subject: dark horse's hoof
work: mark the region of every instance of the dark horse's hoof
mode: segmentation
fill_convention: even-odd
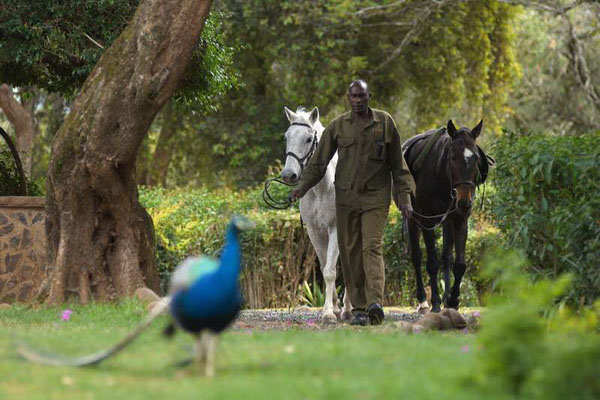
[[[459,306],[459,300],[458,298],[450,297],[445,301],[445,307],[447,308],[451,308],[457,310],[458,310]]]

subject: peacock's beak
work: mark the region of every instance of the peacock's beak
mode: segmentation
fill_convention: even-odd
[[[240,215],[235,215],[232,220],[232,222],[236,227],[237,229],[242,230],[247,230],[252,229],[256,227],[256,223],[248,218],[244,216]]]

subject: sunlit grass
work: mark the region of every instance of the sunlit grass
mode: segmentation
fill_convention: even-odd
[[[473,399],[481,398],[482,394],[469,385],[469,376],[473,367],[474,335],[433,333],[417,335],[408,335],[397,330],[390,321],[384,328],[352,328],[346,325],[337,330],[319,331],[292,330],[280,331],[230,331],[223,335],[218,351],[216,377],[211,380],[199,376],[194,365],[177,368],[176,363],[189,356],[193,342],[191,336],[180,334],[170,341],[159,335],[166,320],[160,320],[126,350],[97,367],[81,368],[58,368],[31,364],[21,359],[15,351],[15,341],[24,340],[39,348],[71,355],[79,355],[103,349],[121,338],[140,321],[145,312],[141,305],[132,301],[112,305],[68,306],[73,312],[69,321],[62,321],[60,317],[64,308],[29,308],[18,306],[0,312],[0,399],[111,399],[122,396],[128,399],[233,399],[312,399],[316,398],[371,399],[395,398],[428,399],[435,397]],[[494,394],[486,393],[486,398],[494,398]]]

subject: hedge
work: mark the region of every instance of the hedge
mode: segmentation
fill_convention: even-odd
[[[529,270],[535,275],[555,278],[564,273],[572,273],[574,281],[571,289],[565,296],[565,300],[580,305],[589,305],[597,298],[600,292],[600,132],[577,137],[521,136],[515,133],[508,133],[494,143],[493,150],[497,163],[494,180],[496,189],[491,203],[494,221],[504,234],[511,246],[522,249],[527,255],[532,265]]]
[[[261,200],[261,188],[238,191],[223,189],[212,191],[204,189],[180,189],[172,190],[140,188],[140,200],[153,218],[157,239],[157,253],[159,269],[164,284],[175,266],[188,255],[201,253],[209,255],[217,255],[223,243],[223,231],[233,213],[245,214],[258,224],[255,230],[244,232],[242,237],[245,266],[242,277],[242,286],[248,308],[289,307],[298,305],[302,290],[300,286],[304,281],[322,283],[318,260],[301,222],[297,207],[281,211],[268,209]],[[392,207],[384,237],[384,256],[386,263],[386,293],[385,304],[390,305],[416,305],[415,294],[414,272],[408,256],[402,232],[402,217],[396,208]],[[468,253],[468,259],[476,271],[483,253],[482,248],[495,241],[497,233],[489,226],[482,235],[472,234],[467,247],[476,251]],[[463,282],[462,305],[479,305],[478,280],[472,279],[470,271]]]

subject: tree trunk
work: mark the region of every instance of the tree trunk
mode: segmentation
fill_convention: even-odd
[[[163,121],[157,145],[154,152],[153,161],[150,170],[150,176],[148,184],[152,186],[162,185],[164,187],[166,183],[167,174],[169,166],[173,153],[173,148],[177,131],[181,128],[182,124],[181,120],[173,104],[168,104],[163,111]]]
[[[104,54],[86,81],[68,116],[54,139],[47,183],[46,225],[49,261],[52,266],[48,302],[52,304],[62,303],[73,293],[83,304],[94,298],[101,301],[131,295],[137,288],[146,286],[159,291],[159,279],[155,264],[154,235],[151,219],[139,203],[135,175],[135,159],[140,145],[154,117],[175,90],[185,70],[210,8],[212,0],[146,0],[141,2],[132,21]]]
[[[5,84],[0,85],[0,106],[6,115],[8,120],[15,126],[16,146],[22,162],[23,169],[27,176],[31,176],[33,142],[34,136],[34,123],[32,114],[14,98],[12,88]]]

